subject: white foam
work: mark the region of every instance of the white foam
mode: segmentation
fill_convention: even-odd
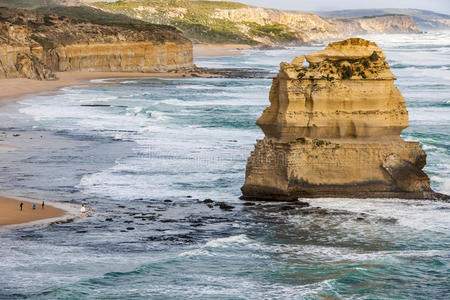
[[[251,241],[246,235],[242,234],[240,235],[232,236],[225,238],[221,238],[212,240],[206,243],[205,247],[228,247],[232,245],[241,244],[247,244]]]
[[[309,199],[305,200],[314,206],[318,206],[323,208],[330,209],[344,210],[357,213],[366,213],[372,216],[376,216],[382,218],[390,218],[398,220],[399,225],[422,231],[426,230],[438,232],[448,232],[450,229],[450,203],[422,200],[381,199],[356,199],[330,198],[328,199]],[[442,209],[444,207],[447,209]]]

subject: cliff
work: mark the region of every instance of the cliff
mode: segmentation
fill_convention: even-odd
[[[417,25],[420,30],[450,30],[450,15],[427,10],[415,9],[386,8],[384,9],[357,9],[334,11],[317,12],[321,17],[334,18],[363,18],[367,16],[384,16],[401,15],[410,16]]]
[[[328,19],[328,22],[332,24],[334,28],[344,36],[350,36],[356,34],[366,34],[387,33],[391,34],[396,33],[418,33],[419,30],[412,17],[404,15],[386,15],[384,16],[376,16],[356,18],[340,18]]]
[[[178,27],[191,39],[198,42],[215,43],[238,43],[276,45],[294,45],[347,37],[359,33],[404,33],[419,32],[411,16],[387,16],[371,18],[337,19],[326,19],[311,13],[294,12],[250,6],[236,2],[218,1],[199,1],[177,0],[168,2],[163,0],[129,0],[127,1],[107,2],[101,1],[88,4],[106,11],[124,14],[134,18],[160,24],[166,24]]]
[[[384,53],[375,43],[357,38],[332,43],[324,50],[296,58],[290,63],[281,63],[279,75],[274,79],[270,93],[270,105],[256,122],[265,133],[265,138],[258,141],[247,163],[245,184],[242,188],[244,198],[259,199],[291,200],[300,197],[348,197],[437,199],[447,197],[431,191],[429,178],[422,170],[426,163],[426,155],[417,142],[405,142],[400,136],[401,131],[408,126],[408,114],[403,96],[394,85],[395,77],[391,72]]]
[[[0,8],[0,78],[26,77],[32,79],[55,79],[53,72],[58,71],[123,71],[151,72],[187,69],[193,68],[192,43],[173,27],[143,23],[133,23],[105,25],[91,23],[83,20],[50,14],[39,14],[24,10]]]

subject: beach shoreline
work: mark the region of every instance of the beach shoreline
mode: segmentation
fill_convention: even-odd
[[[78,207],[72,204],[50,201],[45,200],[45,204],[42,208],[42,201],[40,201],[18,197],[13,197],[0,195],[0,230],[7,230],[38,226],[43,226],[55,223],[62,223],[72,221],[80,217]],[[23,207],[21,211],[20,207],[20,203],[23,203]],[[33,205],[35,205],[35,209],[33,209]]]
[[[153,73],[131,72],[75,72],[56,72],[57,80],[47,81],[42,81],[23,78],[12,78],[0,79],[0,106],[19,100],[25,96],[47,92],[57,91],[65,87],[72,86],[109,84],[107,83],[91,82],[96,79],[133,78],[187,78],[192,77],[191,72],[157,72]],[[41,202],[31,199],[22,199],[18,197],[10,197],[6,195],[0,195],[0,230],[5,230],[36,226],[49,225],[56,222],[65,222],[73,220],[80,216],[78,208],[70,204],[50,201],[45,200],[45,208],[42,210]],[[252,48],[248,45],[211,45],[202,44],[194,46],[194,52],[196,57],[201,57],[236,56],[245,55],[242,51]],[[16,147],[6,144],[0,144],[0,151],[14,151]],[[19,206],[21,202],[24,204],[22,212]],[[35,210],[32,209],[33,204],[37,205]]]
[[[99,72],[77,71],[71,71],[67,72],[54,72],[58,79],[49,81],[43,80],[42,81],[23,78],[12,78],[0,79],[0,106],[17,100],[28,95],[52,91],[57,91],[63,87],[81,85],[97,85],[102,83],[93,83],[92,80],[99,79],[128,78],[186,78],[193,77],[191,71],[168,72],[154,72],[150,73],[136,72]],[[194,44],[194,57],[209,57],[232,56],[240,56],[245,55],[244,50],[252,49],[252,46],[243,44]],[[209,76],[205,73],[205,77]]]
[[[56,72],[57,80],[49,81],[42,81],[23,78],[14,78],[0,79],[0,105],[15,101],[25,96],[44,92],[55,91],[68,86],[87,85],[94,85],[101,84],[92,82],[92,80],[99,79],[128,78],[154,78],[158,77],[163,78],[176,78],[191,77],[190,73],[186,72],[173,73],[165,72],[152,73],[130,72]]]

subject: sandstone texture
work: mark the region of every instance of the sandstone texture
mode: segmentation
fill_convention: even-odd
[[[426,163],[426,155],[417,142],[406,142],[399,135],[408,125],[408,114],[403,96],[394,85],[395,77],[391,72],[384,53],[375,43],[360,38],[354,38],[329,44],[324,50],[296,58],[290,63],[281,63],[279,75],[274,79],[270,94],[270,105],[256,122],[265,133],[265,138],[258,141],[247,163],[245,185],[241,188],[245,199],[291,200],[304,197],[406,198],[415,199],[445,199],[449,197],[432,191],[429,178],[422,170]]]
[[[0,8],[0,78],[9,78],[22,77],[41,80],[46,79],[55,79],[53,72],[60,71],[106,71],[139,72],[159,72],[192,69],[194,67],[192,49],[192,43],[177,30],[169,26],[146,24],[137,24],[109,25],[93,24],[82,20],[55,15],[38,14],[25,10]]]

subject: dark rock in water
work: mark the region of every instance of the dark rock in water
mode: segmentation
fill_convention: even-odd
[[[185,197],[187,198],[191,198],[193,197],[189,195],[187,196]]]
[[[220,209],[227,210],[231,210],[235,207],[227,204],[228,203],[223,202],[219,202],[215,205],[218,205]]]
[[[169,199],[167,199],[163,201],[166,203],[170,203],[173,201]]]
[[[129,224],[134,222],[131,220],[126,220],[128,221],[124,221],[124,223]]]
[[[160,220],[161,223],[173,223],[177,222],[177,220],[171,219],[163,219],[165,220]]]
[[[270,45],[265,44],[258,47],[259,50],[283,50],[287,48],[282,46]]]
[[[295,205],[299,207],[309,207],[310,205],[308,202],[298,201],[294,202],[293,205]]]
[[[130,230],[134,230],[136,228],[132,227],[128,227],[125,229]]]
[[[382,218],[378,220],[380,221],[380,222],[384,224],[396,224],[398,220],[394,218]]]
[[[365,220],[365,218],[361,217],[357,217],[356,220],[359,221]]]
[[[119,208],[124,208],[126,207],[122,205],[118,205]]]
[[[206,199],[202,202],[206,204],[210,203],[214,203],[215,202],[211,199]]]
[[[242,204],[245,206],[253,206],[257,204],[253,202],[252,202],[246,202]]]
[[[104,104],[82,104],[79,106],[86,107],[109,107],[112,105]]]
[[[114,220],[111,218],[106,218],[105,221],[107,222],[111,222]]]
[[[274,75],[264,69],[256,68],[197,68],[198,73],[202,74],[206,74],[210,76],[222,78],[269,78]]]
[[[211,204],[206,205],[210,208],[211,208],[215,207]]]
[[[292,210],[296,208],[292,206],[281,206],[280,209],[285,211],[288,210]]]

